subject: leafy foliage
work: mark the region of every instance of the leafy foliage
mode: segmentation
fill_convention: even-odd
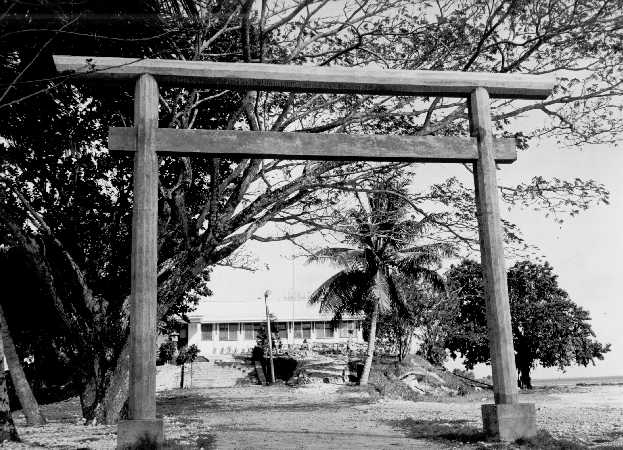
[[[317,288],[310,298],[311,304],[318,303],[322,311],[333,312],[338,320],[345,313],[355,314],[363,311],[370,313],[375,303],[379,303],[381,312],[399,309],[404,303],[397,286],[397,274],[416,280],[425,281],[438,288],[443,288],[443,282],[434,269],[439,267],[440,259],[453,254],[453,247],[444,243],[415,244],[429,225],[429,219],[415,220],[408,215],[407,186],[404,177],[399,171],[391,175],[384,175],[370,181],[369,193],[359,194],[360,208],[349,209],[346,214],[349,225],[343,229],[345,243],[353,246],[326,248],[318,251],[309,258],[309,262],[331,262],[344,268]]]
[[[170,340],[166,340],[168,341],[164,342],[159,346],[157,358],[157,364],[164,364],[172,361],[177,351],[177,343]]]
[[[522,260],[508,270],[508,282],[515,356],[520,385],[531,388],[530,372],[537,363],[544,367],[557,367],[562,370],[573,363],[585,366],[604,356],[610,349],[610,344],[602,344],[595,340],[595,335],[590,325],[590,316],[588,312],[573,302],[565,291],[558,286],[557,277],[548,263],[538,264]],[[468,369],[473,368],[474,364],[489,362],[489,354],[486,321],[486,309],[483,291],[483,283],[480,265],[466,260],[446,273],[450,295],[448,301],[455,305],[451,326],[453,333],[448,336],[446,345],[453,357],[462,356]]]
[[[268,355],[269,349],[269,343],[267,329],[265,324],[262,324],[259,328],[257,332],[256,339],[256,348],[261,349],[263,355]],[[274,317],[270,317],[271,336],[271,340],[273,349],[280,349],[282,345],[281,339],[277,330],[277,323],[274,319]]]
[[[414,279],[400,274],[397,278],[397,288],[404,300],[404,309],[390,312],[381,316],[379,323],[378,339],[381,346],[389,353],[397,354],[399,360],[403,360],[413,348],[414,339],[418,341],[417,353],[431,363],[435,365],[442,365],[446,357],[446,352],[443,345],[447,330],[439,319],[441,312],[442,299],[445,294],[445,289],[439,285],[432,285],[416,278]]]
[[[176,364],[181,365],[188,363],[193,363],[196,359],[200,353],[200,349],[194,344],[184,347],[180,350],[178,355],[176,359]]]

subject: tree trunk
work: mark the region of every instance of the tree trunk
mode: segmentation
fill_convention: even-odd
[[[397,318],[394,315],[393,322],[395,338],[397,342],[397,350],[398,362],[402,362],[404,358],[404,336],[402,328]]]
[[[24,372],[8,327],[8,324],[2,307],[0,305],[0,326],[2,333],[3,348],[8,367],[13,384],[28,426],[35,426],[44,425],[46,421],[33,394],[30,386]]]
[[[376,331],[379,312],[379,300],[377,299],[374,303],[373,311],[371,316],[371,320],[369,333],[368,342],[367,354],[362,374],[359,383],[361,385],[367,385],[369,377],[375,349]]]
[[[530,365],[523,364],[518,367],[519,375],[519,387],[523,389],[532,389],[531,379],[530,374],[531,369]]]
[[[172,268],[172,272],[166,279],[159,283],[158,290],[158,306],[157,319],[161,320],[166,314],[174,303],[179,300],[182,294],[188,291],[193,284],[198,273],[208,264],[207,260],[200,258],[198,253],[190,251],[179,255],[172,259],[168,266]],[[129,340],[127,337],[118,359],[113,373],[105,390],[102,413],[97,423],[116,424],[120,418],[124,418],[125,405],[127,404],[129,385]]]
[[[86,424],[94,425],[102,422],[103,417],[105,413],[104,408],[105,387],[103,385],[103,381],[99,375],[92,375],[84,384],[80,393],[80,398],[82,413]]]
[[[12,417],[9,404],[8,393],[6,387],[5,377],[4,356],[1,334],[0,337],[0,442],[9,441],[20,442]]]
[[[111,425],[117,423],[119,419],[124,418],[122,412],[127,401],[129,385],[129,344],[127,340],[119,356],[114,372],[105,393],[103,413],[99,419],[99,423],[105,423]]]

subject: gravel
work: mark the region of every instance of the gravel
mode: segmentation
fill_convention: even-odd
[[[537,427],[542,430],[540,440],[530,445],[503,445],[487,442],[481,432],[480,404],[492,402],[491,395],[484,391],[464,397],[448,397],[427,401],[384,400],[373,391],[327,384],[311,384],[296,388],[279,385],[269,387],[251,386],[229,388],[164,391],[158,395],[158,413],[164,418],[167,448],[213,448],[260,449],[304,448],[315,449],[349,448],[470,449],[503,448],[623,448],[623,386],[601,386],[539,389],[520,396],[520,402],[534,402],[537,407]],[[40,427],[26,427],[22,413],[13,413],[23,443],[1,443],[0,448],[16,448],[113,449],[116,442],[116,426],[82,425],[78,399],[42,406],[49,423]]]

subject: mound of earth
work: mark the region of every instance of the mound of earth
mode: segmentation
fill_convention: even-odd
[[[384,397],[398,399],[416,400],[423,396],[456,395],[464,395],[482,389],[490,389],[489,385],[453,374],[442,367],[434,366],[424,359],[416,355],[410,355],[400,362],[394,357],[381,357],[375,358],[370,375],[369,384]],[[314,383],[329,383],[336,384],[357,383],[363,368],[363,360],[342,355],[323,355],[312,352],[308,352],[304,355],[298,355],[296,369],[287,384],[296,385]]]
[[[453,374],[442,367],[438,367],[431,364],[422,357],[415,355],[410,355],[400,362],[394,357],[381,357],[376,359],[372,367],[369,381],[379,392],[383,397],[401,399],[414,400],[424,395],[464,395],[478,390],[491,388],[489,385]]]

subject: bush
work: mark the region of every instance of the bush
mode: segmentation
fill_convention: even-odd
[[[275,378],[287,381],[294,375],[297,365],[297,360],[290,357],[273,357],[274,362],[275,374]],[[270,363],[267,359],[266,361],[267,367]]]
[[[275,379],[278,380],[288,381],[295,373],[298,363],[296,359],[286,356],[273,356]],[[268,381],[270,378],[270,358],[263,356],[263,353],[258,353],[259,359],[267,379]]]
[[[268,337],[266,326],[262,325],[259,329],[256,336],[256,345],[264,350],[264,354],[267,354],[269,350]],[[274,331],[278,328],[277,327],[276,323],[271,321],[271,337],[273,350],[280,349],[282,345],[278,332]]]
[[[181,349],[175,362],[179,365],[182,365],[186,363],[191,363],[195,361],[197,357],[200,352],[199,348],[195,344]]]
[[[264,349],[261,347],[256,345],[252,350],[252,352],[251,356],[253,361],[262,361],[264,357]]]
[[[177,344],[172,341],[166,341],[160,345],[158,352],[157,365],[162,365],[172,361],[175,354],[177,350]]]

